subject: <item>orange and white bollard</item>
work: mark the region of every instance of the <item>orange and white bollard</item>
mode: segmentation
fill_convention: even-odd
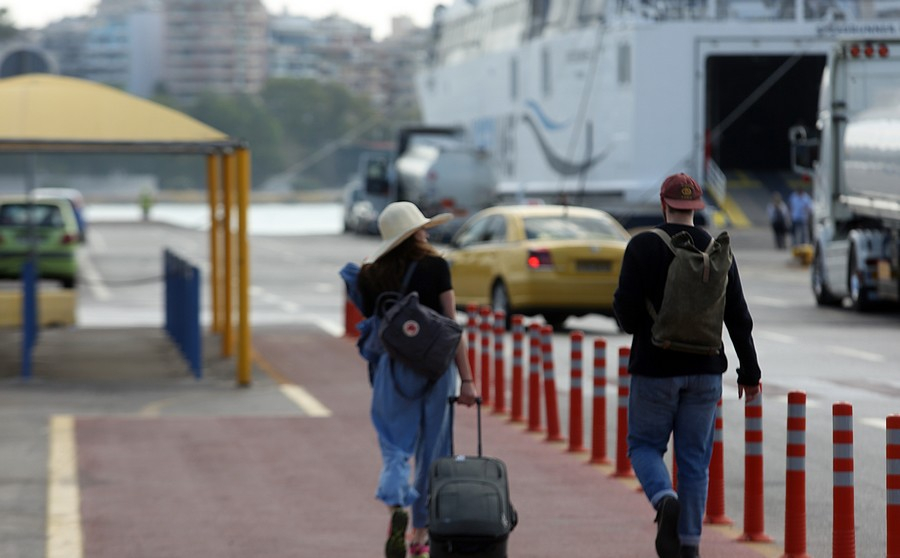
[[[477,381],[477,354],[478,334],[479,328],[478,319],[479,313],[477,304],[470,303],[466,305],[467,323],[466,329],[467,337],[467,356],[470,369],[473,375],[473,381]]]
[[[595,464],[610,464],[607,454],[607,380],[606,376],[607,356],[607,341],[602,338],[596,338],[594,342],[593,371],[592,433],[592,443],[590,463]]]
[[[784,554],[781,558],[808,558],[807,549],[806,524],[806,482],[805,467],[806,445],[805,439],[806,427],[806,393],[795,391],[788,394],[787,436],[786,461],[786,498],[785,505]]]
[[[523,378],[524,368],[524,361],[523,357],[524,351],[523,345],[524,341],[524,316],[516,314],[512,316],[511,322],[512,328],[512,362],[511,381],[512,385],[511,398],[511,411],[510,422],[519,423],[524,421],[524,382]]]
[[[528,424],[527,431],[532,432],[542,432],[540,404],[540,386],[541,382],[540,371],[542,357],[541,348],[541,325],[534,323],[528,327],[530,348],[529,355],[528,409]]]
[[[762,410],[762,393],[753,400],[745,403],[745,418],[744,497],[744,530],[738,540],[748,542],[772,542],[773,539],[764,532],[764,476]]]
[[[852,406],[848,403],[839,402],[833,404],[833,519],[832,558],[855,558],[856,554],[855,544],[854,479]]]
[[[480,331],[481,341],[480,345],[481,349],[480,356],[481,392],[482,404],[485,406],[491,406],[491,355],[492,307],[485,305],[480,308]]]
[[[546,409],[547,425],[547,432],[546,441],[551,442],[563,441],[564,437],[561,434],[561,429],[557,401],[557,392],[555,384],[555,376],[552,343],[553,330],[551,326],[545,325],[541,328],[542,344],[543,372],[544,383],[543,383]]]
[[[709,466],[708,495],[704,522],[708,524],[730,525],[734,522],[726,515],[725,504],[724,461],[723,436],[722,400],[721,397],[716,406],[714,437],[711,460]]]
[[[506,413],[505,397],[506,393],[505,382],[505,356],[504,352],[505,324],[506,320],[505,311],[501,310],[494,311],[494,325],[493,329],[494,339],[494,403],[493,414],[502,414]]]
[[[618,365],[618,381],[617,447],[614,477],[633,477],[634,473],[627,452],[628,414],[631,376],[628,371],[630,356],[630,347],[620,347],[618,353],[619,360]]]
[[[886,477],[887,507],[886,511],[887,535],[886,558],[900,558],[900,415],[892,415],[887,417],[886,424],[887,429],[886,452]]]
[[[570,335],[570,390],[569,413],[569,443],[567,452],[582,452],[586,450],[583,444],[584,437],[583,430],[584,426],[583,411],[583,349],[584,333],[580,331],[572,331]]]

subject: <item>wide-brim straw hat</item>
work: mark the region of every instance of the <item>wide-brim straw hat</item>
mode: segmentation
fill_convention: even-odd
[[[450,221],[454,215],[450,213],[443,213],[427,219],[417,206],[410,202],[401,201],[389,204],[381,213],[378,218],[378,226],[382,239],[381,243],[372,254],[365,259],[367,263],[373,262],[393,249],[421,229],[428,229]]]

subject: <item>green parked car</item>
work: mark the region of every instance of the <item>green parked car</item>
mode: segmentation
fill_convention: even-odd
[[[80,240],[79,226],[71,203],[63,199],[37,199],[29,202],[24,198],[10,199],[0,199],[0,278],[11,279],[21,279],[23,265],[33,244],[36,252],[38,276],[43,279],[59,280],[65,289],[75,288],[77,272],[76,250]]]

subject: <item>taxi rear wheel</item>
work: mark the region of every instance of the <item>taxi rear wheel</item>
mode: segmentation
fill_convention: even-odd
[[[543,315],[545,320],[555,331],[564,329],[564,324],[569,317],[569,313],[559,312],[544,312]]]

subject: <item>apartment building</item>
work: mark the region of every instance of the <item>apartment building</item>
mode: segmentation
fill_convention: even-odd
[[[165,29],[163,63],[163,82],[168,93],[181,101],[188,102],[204,92],[225,93],[258,93],[268,77],[267,52],[268,14],[260,0],[165,0]]]
[[[374,41],[371,28],[337,16],[316,19],[284,13],[269,15],[260,0],[101,0],[89,16],[63,19],[37,31],[34,47],[47,52],[57,72],[109,84],[146,98],[162,90],[187,105],[203,93],[258,93],[269,78],[302,78],[339,83],[358,95],[368,97],[376,108],[387,114],[415,109],[414,70],[424,55],[427,31],[417,27],[405,16],[392,20],[392,35],[381,41]]]

